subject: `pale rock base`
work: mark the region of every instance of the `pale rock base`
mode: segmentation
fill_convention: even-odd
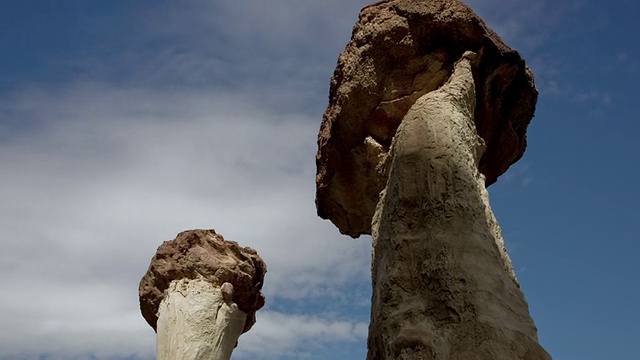
[[[245,325],[246,314],[238,309],[237,305],[229,301],[225,301],[224,294],[219,287],[200,279],[192,280],[183,279],[172,281],[158,309],[157,334],[157,360],[229,360],[232,352]]]
[[[475,54],[467,52],[456,65],[449,81],[439,89],[421,96],[405,115],[396,133],[389,153],[386,186],[381,194],[372,223],[373,251],[373,291],[371,321],[369,331],[368,360],[494,360],[498,359],[523,360],[547,360],[551,358],[538,343],[536,328],[528,312],[528,306],[517,282],[496,221],[490,208],[484,178],[477,168],[485,147],[483,140],[477,134],[474,121],[475,93],[472,65]]]

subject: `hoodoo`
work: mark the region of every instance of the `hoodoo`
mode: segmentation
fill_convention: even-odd
[[[526,129],[534,113],[537,95],[532,73],[518,53],[510,48],[467,6],[456,0],[387,0],[365,7],[361,12],[350,42],[340,56],[331,84],[329,105],[324,115],[318,139],[316,204],[319,216],[331,220],[342,233],[355,237],[371,233],[373,240],[372,270],[373,290],[368,346],[368,360],[408,359],[551,359],[538,342],[537,331],[514,273],[499,227],[490,207],[487,187],[523,155],[526,145]]]
[[[247,247],[241,247],[235,242],[227,241],[213,230],[193,230],[180,233],[174,240],[164,242],[158,249],[140,283],[139,292],[141,310],[144,317],[157,334],[157,359],[162,360],[229,360],[240,335],[250,329],[255,322],[255,312],[264,305],[264,296],[261,292],[266,266],[255,250]]]

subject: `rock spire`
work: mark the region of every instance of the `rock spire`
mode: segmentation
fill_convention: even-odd
[[[330,84],[329,105],[324,115],[318,138],[316,203],[319,216],[332,221],[342,233],[354,237],[371,233],[371,220],[381,192],[386,182],[386,176],[381,170],[396,130],[409,109],[419,97],[442,86],[452,73],[453,65],[467,50],[479,54],[473,70],[477,103],[473,115],[478,133],[486,144],[486,150],[480,160],[479,169],[486,179],[487,185],[493,184],[506,169],[521,157],[526,147],[526,129],[533,116],[538,93],[535,86],[533,75],[518,52],[508,47],[469,7],[457,0],[388,0],[369,5],[362,10],[353,31],[352,39],[341,54]]]
[[[354,29],[352,39],[340,57],[331,83],[330,102],[324,116],[318,139],[316,201],[319,215],[332,221],[342,233],[355,237],[370,233],[373,239],[372,271],[373,289],[367,360],[523,359],[546,360],[551,358],[538,343],[537,331],[514,273],[499,227],[490,207],[487,186],[523,155],[526,129],[533,115],[537,94],[532,74],[518,53],[510,48],[467,6],[457,0],[387,0],[364,8]]]
[[[164,242],[158,249],[146,273],[141,280],[139,288],[140,307],[144,318],[157,333],[157,359],[162,360],[202,360],[207,359],[228,360],[241,334],[249,330],[255,322],[255,312],[264,305],[264,296],[261,292],[266,266],[255,250],[247,247],[241,247],[235,242],[227,241],[213,230],[192,230],[180,233],[174,240]]]

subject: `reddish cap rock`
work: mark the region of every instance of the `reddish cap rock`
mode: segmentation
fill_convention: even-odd
[[[487,185],[491,184],[524,154],[526,143],[526,129],[533,116],[538,94],[532,73],[518,52],[508,47],[468,6],[457,0],[386,0],[367,6],[361,11],[350,41],[341,55],[331,81],[328,107],[324,115],[318,138],[316,194],[318,216],[332,221],[342,233],[355,237],[370,233],[371,218],[375,210],[379,194],[386,182],[382,164],[398,125],[412,104],[421,96],[440,87],[450,76],[454,63],[466,51],[477,52],[478,58],[474,64],[474,80],[477,92],[475,115],[477,131],[488,146],[478,166],[485,176]]]
[[[232,300],[237,304],[239,309],[247,314],[247,321],[243,332],[248,331],[255,322],[255,312],[264,305],[264,297],[261,290],[267,266],[254,249],[247,247],[240,247],[236,242],[227,241],[213,230],[190,230],[179,233],[174,240],[164,242],[158,249],[152,260],[148,270],[141,280],[139,287],[139,298],[142,315],[153,329],[157,331],[157,312],[160,304],[171,281],[182,279],[203,279],[213,284],[221,287],[227,282],[233,285]]]

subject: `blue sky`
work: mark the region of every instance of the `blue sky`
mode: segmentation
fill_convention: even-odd
[[[154,334],[139,314],[136,287],[159,243],[189,228],[214,228],[228,239],[256,248],[269,266],[265,287],[267,302],[252,330],[241,337],[233,359],[364,359],[370,295],[370,240],[341,237],[330,223],[315,217],[314,187],[316,136],[327,101],[329,80],[338,56],[349,39],[358,12],[368,1],[117,1],[28,1],[0,2],[0,288],[0,359],[154,359]],[[640,77],[640,46],[635,36],[640,7],[635,1],[474,1],[468,2],[507,43],[520,51],[533,69],[540,93],[536,115],[529,129],[525,156],[490,188],[491,200],[544,346],[556,360],[635,360],[640,355],[640,304],[639,260],[640,209],[637,106]]]

